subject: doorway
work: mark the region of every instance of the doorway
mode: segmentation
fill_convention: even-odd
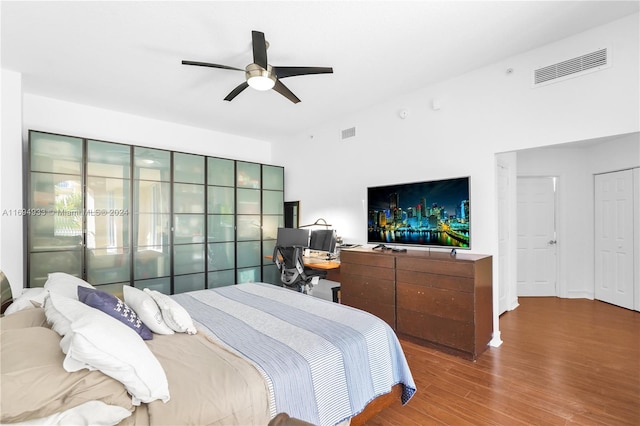
[[[557,177],[518,177],[517,183],[517,296],[558,296],[557,285],[557,223],[556,218],[557,206]]]

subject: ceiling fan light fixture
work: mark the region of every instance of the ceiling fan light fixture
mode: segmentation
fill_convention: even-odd
[[[253,88],[260,91],[264,91],[272,89],[275,85],[276,79],[272,72],[270,64],[266,70],[258,65],[256,64],[251,64],[246,67],[246,73],[247,83]]]

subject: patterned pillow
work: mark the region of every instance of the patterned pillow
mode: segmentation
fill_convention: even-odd
[[[151,331],[137,315],[135,311],[114,295],[104,291],[78,286],[78,299],[82,302],[107,314],[117,319],[134,330],[141,336],[143,340],[150,340],[154,337]]]

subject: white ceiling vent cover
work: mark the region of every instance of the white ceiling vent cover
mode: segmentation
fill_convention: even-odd
[[[341,131],[341,138],[342,140],[356,136],[356,128],[354,127],[350,127],[352,128],[345,129]]]
[[[604,48],[593,52],[571,59],[547,66],[534,70],[534,87],[547,84],[561,81],[604,69],[610,67],[610,53],[608,48]]]

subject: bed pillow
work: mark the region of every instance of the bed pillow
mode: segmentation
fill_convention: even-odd
[[[38,287],[34,288],[25,288],[20,295],[16,298],[13,301],[7,308],[4,313],[6,316],[25,309],[30,309],[43,306],[45,295],[46,297],[47,291],[42,287]]]
[[[123,294],[125,303],[132,308],[143,322],[152,332],[165,335],[174,334],[174,331],[164,321],[161,311],[157,304],[151,296],[138,288],[127,285],[123,285]]]
[[[63,369],[64,355],[60,348],[60,337],[51,329],[40,327],[21,329],[1,330],[0,357],[3,361],[0,379],[0,393],[2,397],[2,409],[0,413],[0,423],[4,424],[39,419],[67,410],[89,401],[96,400],[111,405],[122,407],[128,411],[133,410],[132,400],[122,384],[98,371],[83,370],[71,374]]]
[[[0,318],[0,329],[4,330],[7,329],[16,329],[34,327],[40,327],[47,326],[47,322],[44,310],[44,308],[34,308],[32,309],[28,309],[16,312],[11,315]]]
[[[156,400],[169,401],[169,393],[166,375],[161,365],[146,344],[134,330],[112,317],[77,300],[68,298],[51,292],[45,306],[45,313],[47,303],[54,307],[61,317],[68,319],[70,322],[68,331],[60,342],[60,346],[66,355],[63,364],[64,369],[70,372],[78,371],[83,369],[98,370],[122,383],[132,396],[132,403],[136,405]]]
[[[177,302],[168,296],[155,290],[151,290],[145,287],[144,291],[148,293],[156,302],[162,313],[163,319],[170,328],[177,332],[184,332],[190,334],[196,334],[196,329],[190,316],[186,310]]]
[[[151,340],[153,336],[151,331],[138,316],[134,310],[116,296],[101,290],[87,288],[80,286],[77,288],[78,294],[78,300],[105,313],[121,322],[132,329],[145,340]]]
[[[53,273],[49,273],[47,281],[45,283],[44,288],[50,292],[54,292],[70,298],[78,300],[77,287],[81,287],[94,288],[91,284],[79,278],[69,274],[61,272],[57,272]]]

